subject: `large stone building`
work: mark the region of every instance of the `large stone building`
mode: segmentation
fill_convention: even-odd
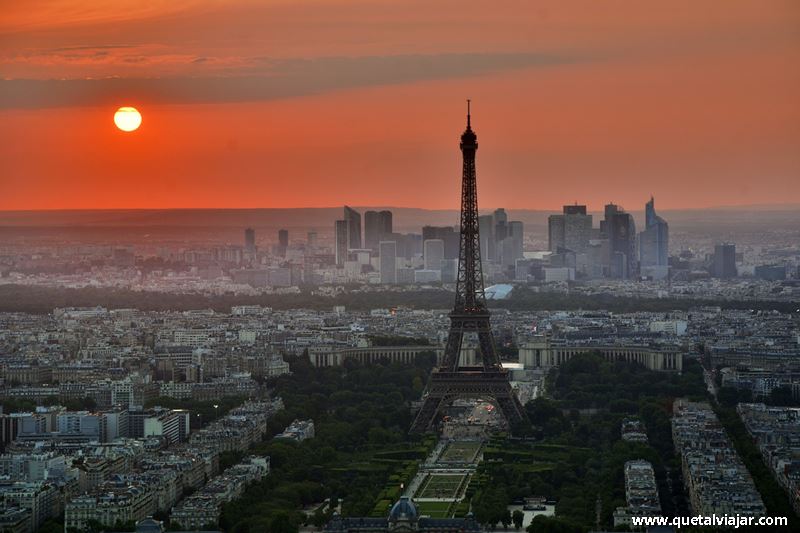
[[[571,343],[560,340],[553,340],[548,336],[542,335],[535,338],[519,347],[519,361],[526,368],[548,368],[558,366],[576,355],[595,352],[600,354],[608,361],[617,361],[636,362],[651,370],[675,372],[682,372],[682,355],[676,348],[664,346],[655,347],[646,345],[634,344]]]
[[[349,347],[341,348],[329,347],[309,348],[308,354],[311,364],[318,367],[341,366],[345,360],[352,360],[362,364],[370,364],[385,361],[393,363],[413,364],[418,355],[430,352],[434,352],[437,356],[437,362],[441,356],[442,349],[436,346],[422,345],[418,346],[382,346],[360,347]]]

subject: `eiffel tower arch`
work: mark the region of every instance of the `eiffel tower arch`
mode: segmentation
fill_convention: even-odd
[[[450,328],[441,366],[433,370],[423,397],[423,404],[412,425],[411,432],[423,432],[431,430],[445,408],[458,398],[486,398],[494,401],[511,427],[526,419],[525,411],[510,386],[507,371],[502,368],[495,346],[490,323],[490,313],[486,304],[481,261],[475,161],[475,154],[478,147],[476,135],[471,127],[471,117],[468,99],[467,127],[461,137],[460,147],[463,157],[462,187],[460,225],[460,249],[455,301],[450,317]],[[468,367],[458,365],[465,334],[477,335],[480,358],[480,365]]]

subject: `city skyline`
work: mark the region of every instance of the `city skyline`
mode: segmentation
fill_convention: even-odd
[[[796,146],[800,117],[795,96],[800,90],[800,54],[796,29],[800,8],[781,2],[730,2],[722,12],[714,3],[672,2],[651,6],[625,1],[601,12],[582,2],[508,5],[487,17],[482,3],[402,5],[350,2],[260,4],[243,0],[221,4],[183,2],[113,5],[77,1],[9,8],[0,27],[0,62],[5,72],[0,84],[0,158],[6,163],[0,189],[0,209],[315,207],[337,205],[405,205],[436,209],[457,207],[450,193],[459,184],[448,132],[462,114],[463,98],[473,98],[476,124],[488,139],[480,155],[486,207],[555,209],[569,198],[597,206],[612,200],[629,207],[654,194],[662,211],[725,205],[798,205],[800,198],[792,186],[800,170]],[[136,105],[143,117],[141,128],[129,134],[114,129],[112,117],[116,108]]]
[[[800,531],[800,243],[800,100],[800,3],[778,0],[682,0],[587,0],[395,2],[384,0],[39,0],[5,5],[0,23],[0,488],[0,531],[19,533],[198,533],[457,533],[631,531],[717,531],[720,526]]]

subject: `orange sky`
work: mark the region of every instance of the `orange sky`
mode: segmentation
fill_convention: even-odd
[[[478,177],[481,206],[548,209],[577,201],[597,210],[609,200],[639,210],[652,193],[660,209],[747,204],[800,204],[800,3],[793,1],[516,1],[344,0],[116,1],[37,0],[3,3],[0,21],[0,209],[334,206],[342,204],[458,208],[460,169],[458,139],[464,124],[464,98],[474,99],[473,124],[479,136]],[[113,126],[113,112],[120,105],[138,106],[145,120],[138,132],[122,133]]]

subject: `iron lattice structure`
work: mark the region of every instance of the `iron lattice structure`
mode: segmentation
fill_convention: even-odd
[[[497,404],[511,427],[527,417],[522,406],[510,386],[507,373],[502,367],[496,351],[490,323],[490,314],[486,303],[481,262],[476,177],[475,154],[478,147],[476,135],[471,127],[471,119],[468,100],[467,127],[461,137],[460,147],[463,157],[460,250],[455,302],[453,310],[450,314],[451,324],[441,366],[432,372],[423,400],[423,404],[412,425],[411,432],[424,432],[432,429],[446,407],[459,398],[489,398]],[[477,334],[481,365],[472,367],[458,366],[464,337],[468,333]]]

